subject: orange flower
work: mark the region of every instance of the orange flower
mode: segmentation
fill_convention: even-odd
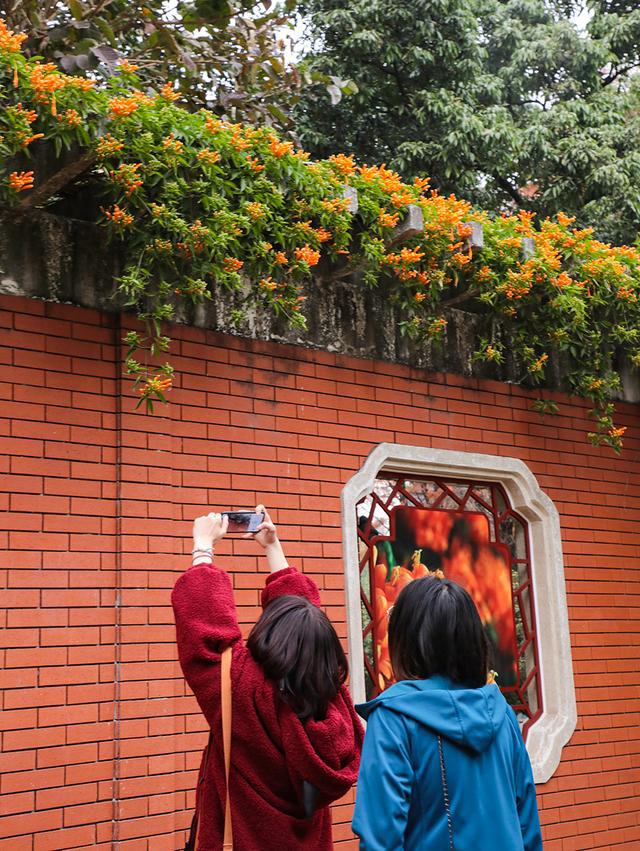
[[[311,267],[318,264],[320,257],[320,252],[313,249],[307,244],[301,248],[296,248],[294,252],[296,258],[299,262],[303,262]]]
[[[471,252],[466,254],[460,252],[453,254],[452,259],[457,264],[462,267],[467,264],[471,261]]]
[[[138,109],[139,103],[137,99],[132,97],[114,97],[109,102],[109,116],[111,120],[129,116],[135,112]]]
[[[8,181],[10,188],[16,192],[19,192],[32,189],[34,184],[34,171],[25,171],[19,172],[13,171],[9,176]]]
[[[423,194],[428,188],[430,184],[430,179],[427,177],[416,177],[414,180],[414,186]]]
[[[252,156],[248,156],[247,161],[253,171],[257,173],[262,171],[265,169],[265,165],[260,163]]]
[[[414,296],[414,300],[418,302],[422,302],[426,297],[426,294],[422,292],[416,292]]]
[[[8,29],[5,23],[0,18],[0,50],[10,53],[20,53],[22,42],[26,40],[27,35],[22,33],[16,33]]]
[[[567,227],[574,222],[575,222],[576,216],[571,217],[560,211],[557,215],[558,223],[563,227]]]
[[[205,122],[205,129],[211,133],[215,133],[222,129],[224,125],[222,121],[218,117],[210,115],[207,115]]]
[[[273,291],[278,288],[278,284],[270,277],[260,279],[259,284],[259,288],[265,289],[269,291]]]
[[[355,173],[356,167],[353,157],[342,154],[329,156],[329,160],[335,167],[340,174],[346,177]]]
[[[567,286],[572,285],[574,282],[572,278],[565,272],[563,272],[551,281],[556,286],[561,288]]]
[[[329,231],[321,227],[316,228],[314,232],[316,236],[320,243],[328,242],[332,237],[332,233]]]
[[[58,120],[59,120],[71,127],[75,127],[79,126],[81,122],[81,118],[77,110],[73,109],[67,109],[62,115],[58,116]]]
[[[31,124],[35,122],[37,118],[37,114],[35,110],[26,110],[20,101],[15,107],[9,109],[13,109],[19,116],[19,117],[25,121],[29,124]]]
[[[144,397],[148,396],[154,393],[163,393],[171,389],[173,380],[171,377],[167,377],[163,375],[158,375],[146,380],[148,381],[138,390],[139,394]]]
[[[292,152],[293,148],[293,144],[290,142],[281,142],[276,138],[272,138],[269,145],[269,150],[275,157],[280,158]]]
[[[160,95],[161,97],[170,102],[174,102],[179,100],[180,96],[179,92],[174,91],[172,82],[168,82],[161,88]]]
[[[337,198],[333,199],[323,199],[321,202],[322,207],[329,212],[335,213],[344,212],[349,206],[350,202],[350,198]]]
[[[396,226],[399,220],[399,213],[389,213],[381,209],[378,218],[378,223],[384,228],[391,228]]]
[[[37,140],[44,137],[44,133],[37,133],[23,139],[20,143],[22,148],[25,148],[32,143]]]
[[[126,227],[134,222],[134,216],[125,211],[117,204],[110,210],[101,208],[108,220],[122,227]]]
[[[181,153],[184,149],[184,145],[182,141],[177,139],[173,139],[173,134],[171,134],[163,140],[162,145],[163,149],[169,153],[177,155]]]
[[[548,359],[548,354],[544,353],[534,362],[528,366],[528,372],[534,374],[538,374],[542,372],[545,364]]]
[[[275,254],[275,262],[279,265],[287,265],[289,261],[286,255],[283,251],[277,251]]]
[[[117,67],[120,72],[124,73],[135,73],[139,68],[139,66],[132,63],[126,58],[120,62]]]
[[[226,257],[224,260],[224,268],[226,272],[237,272],[243,267],[244,263],[240,260],[236,258],[230,257]]]
[[[99,157],[107,157],[123,149],[124,145],[125,144],[108,134],[99,140],[96,146],[96,151]]]
[[[617,290],[616,296],[619,300],[626,301],[630,303],[633,303],[637,301],[637,295],[631,287],[620,286]]]
[[[408,264],[420,262],[425,256],[424,252],[417,248],[413,249],[409,248],[404,248],[398,253],[386,255],[385,262],[392,264]]]
[[[415,201],[414,195],[409,191],[405,190],[405,191],[398,192],[391,194],[390,200],[392,205],[397,208],[409,205]]]
[[[256,221],[264,217],[265,213],[265,208],[261,203],[255,202],[251,202],[246,205],[246,208],[249,215],[254,221]]]
[[[117,170],[110,172],[111,179],[122,186],[128,196],[143,185],[143,181],[137,174],[138,170],[142,167],[142,163],[126,164],[122,163]]]
[[[220,153],[217,151],[209,149],[205,149],[200,151],[197,155],[197,159],[199,162],[203,162],[208,165],[212,165],[220,161]]]

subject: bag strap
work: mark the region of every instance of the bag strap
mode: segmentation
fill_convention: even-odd
[[[223,743],[225,766],[226,798],[224,826],[223,851],[233,851],[233,836],[231,816],[229,788],[229,780],[231,737],[232,701],[231,700],[231,672],[232,648],[227,646],[221,655],[221,703]],[[198,816],[194,847],[195,851],[199,851],[200,828],[202,819]],[[212,733],[210,732],[205,768],[212,745]]]
[[[226,801],[223,846],[223,851],[233,851],[233,835],[231,814],[229,776],[230,768],[231,734],[232,718],[231,671],[232,647],[227,647],[222,654],[221,676],[222,682],[221,694],[222,698],[222,723],[226,786]]]
[[[449,847],[450,851],[455,851],[452,822],[450,807],[450,802],[445,766],[442,739],[440,735],[438,735],[438,747],[444,800],[447,819],[447,823],[449,842]]]

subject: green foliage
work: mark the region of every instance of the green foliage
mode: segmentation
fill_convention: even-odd
[[[445,334],[448,307],[467,304],[480,313],[476,358],[493,364],[509,357],[521,368],[520,382],[532,386],[543,382],[550,354],[557,351],[567,360],[570,388],[593,401],[596,429],[589,438],[619,450],[624,429],[615,427],[610,399],[620,383],[612,365],[618,352],[640,366],[640,251],[627,247],[610,248],[562,214],[533,226],[533,213],[492,217],[465,201],[432,191],[426,177],[407,185],[398,174],[382,166],[357,166],[351,157],[339,154],[317,162],[267,128],[227,122],[204,110],[193,112],[182,107],[173,84],[142,92],[140,79],[126,62],[103,84],[63,73],[19,52],[22,39],[0,24],[0,204],[8,208],[30,203],[29,189],[51,185],[25,166],[35,145],[79,150],[81,161],[89,154],[81,183],[103,201],[99,220],[114,239],[121,240],[128,263],[119,282],[121,296],[139,315],[146,331],[128,334],[126,366],[143,405],[165,400],[172,381],[172,366],[161,361],[170,344],[162,330],[181,302],[191,306],[225,291],[233,293],[234,315],[240,319],[250,311],[267,311],[294,326],[304,327],[304,289],[338,275],[356,286],[382,287],[401,315],[401,328],[418,342],[435,346]],[[400,247],[394,247],[394,231],[413,204],[422,213],[425,229]],[[484,249],[471,250],[472,220],[484,225]],[[358,214],[349,212],[345,185],[358,191]],[[523,240],[535,236],[534,254],[523,254]],[[73,195],[73,185],[65,186],[67,198]]]
[[[177,3],[149,0],[142,4],[125,0],[68,0],[64,2],[45,2],[41,0],[8,0],[5,16],[10,28],[24,32],[27,36],[24,47],[27,54],[43,56],[69,75],[109,78],[125,57],[136,65],[141,85],[159,87],[168,79],[175,81],[185,103],[196,109],[205,106],[230,119],[264,123],[281,128],[291,128],[290,109],[297,96],[303,79],[285,57],[286,31],[292,27],[293,2],[264,3],[260,0],[187,0]]]
[[[591,2],[588,31],[581,31],[574,20],[583,5],[575,0],[399,0],[392,4],[381,0],[305,0],[311,49],[306,60],[310,68],[356,81],[358,93],[333,107],[326,97],[304,95],[296,113],[301,138],[315,155],[324,157],[338,148],[366,162],[384,162],[408,178],[428,172],[441,192],[453,192],[491,209],[525,209],[547,217],[563,210],[576,216],[580,226],[593,226],[601,238],[617,242],[634,242],[640,223],[640,87],[635,70],[640,63],[640,13],[635,2]]]

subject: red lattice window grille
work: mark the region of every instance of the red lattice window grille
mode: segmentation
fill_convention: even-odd
[[[445,575],[466,587],[476,604],[491,643],[498,685],[517,715],[524,734],[542,712],[534,598],[531,576],[531,554],[527,522],[513,510],[503,487],[497,483],[390,477],[377,477],[372,492],[356,505],[358,527],[360,580],[366,691],[370,699],[394,682],[388,652],[388,612],[400,590],[413,579],[441,570]]]

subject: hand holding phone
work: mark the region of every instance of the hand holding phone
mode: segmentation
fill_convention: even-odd
[[[255,512],[249,511],[230,511],[222,512],[222,516],[228,518],[227,533],[234,534],[245,534],[245,536],[250,536],[257,532],[265,519],[265,512],[256,510]]]

